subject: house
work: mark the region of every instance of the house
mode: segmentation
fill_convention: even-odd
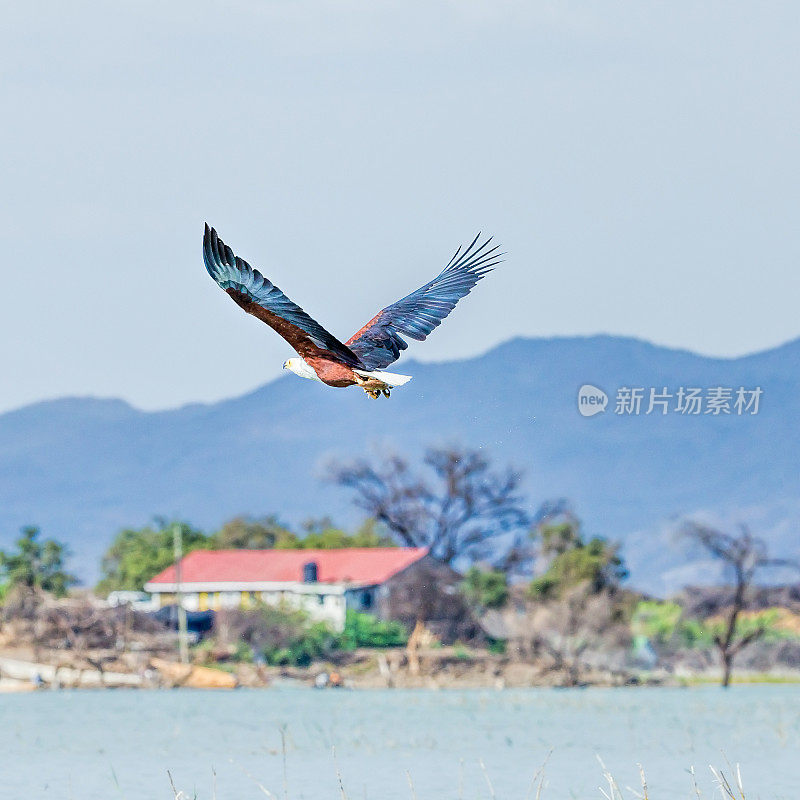
[[[429,556],[426,548],[354,548],[323,550],[197,550],[185,556],[180,563],[180,586],[176,582],[175,566],[171,566],[152,578],[144,587],[158,607],[174,604],[179,593],[183,607],[191,611],[254,607],[259,602],[286,605],[306,611],[312,619],[328,621],[336,630],[343,630],[347,610],[369,612],[385,618],[392,616],[392,587],[396,586],[406,596],[417,572],[425,576],[435,574],[438,563]],[[425,577],[423,582],[428,583],[434,578]],[[440,565],[455,577],[455,572]]]

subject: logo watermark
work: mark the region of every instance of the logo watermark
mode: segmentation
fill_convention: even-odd
[[[753,388],[716,386],[706,387],[691,387],[681,386],[672,391],[667,387],[622,386],[617,390],[613,407],[613,413],[620,416],[659,415],[675,414],[683,416],[751,416],[759,413],[763,389],[759,386]],[[608,397],[604,391],[591,384],[583,384],[578,391],[578,412],[586,418],[605,411],[608,403]]]
[[[590,417],[600,413],[604,412],[608,403],[608,397],[602,389],[590,384],[583,384],[578,391],[578,409],[580,414],[585,417]]]

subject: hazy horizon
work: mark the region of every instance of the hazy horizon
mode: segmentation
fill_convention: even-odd
[[[800,336],[770,347],[730,356],[718,356],[683,347],[672,347],[640,337],[605,333],[589,333],[585,334],[542,336],[514,336],[471,354],[466,354],[453,358],[420,358],[413,354],[403,355],[398,364],[419,362],[427,365],[480,358],[495,349],[517,339],[544,341],[579,339],[604,338],[635,340],[660,349],[687,352],[705,358],[726,361],[733,361],[778,349],[800,341]],[[226,394],[206,399],[193,399],[183,400],[171,405],[162,405],[144,406],[118,395],[103,395],[95,393],[80,393],[56,395],[37,399],[8,408],[0,408],[0,415],[41,403],[73,399],[85,399],[103,401],[121,401],[138,411],[149,413],[177,410],[187,406],[198,405],[209,405],[247,395],[272,382],[283,377],[295,379],[281,370],[276,374],[268,375],[253,385],[233,394]]]

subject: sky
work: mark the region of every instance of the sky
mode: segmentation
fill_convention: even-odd
[[[442,360],[475,355],[510,337],[619,333],[712,355],[734,356],[768,348],[799,336],[800,88],[800,13],[795,3],[587,2],[262,0],[88,3],[8,3],[0,32],[2,290],[0,301],[0,411],[64,394],[120,397],[145,410],[234,396],[274,378],[292,351],[277,335],[239,310],[208,278],[200,258],[203,222],[212,223],[226,242],[343,340],[382,308],[433,277],[457,247],[481,230],[503,244],[507,258],[426,342],[408,348],[413,359]]]

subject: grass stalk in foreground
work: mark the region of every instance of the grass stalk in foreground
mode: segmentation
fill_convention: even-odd
[[[607,787],[598,787],[599,796],[607,800],[677,800],[674,796],[662,798],[651,797],[643,765],[639,764],[640,786],[637,790],[626,786],[626,794],[598,754],[597,758]],[[740,765],[728,765],[728,774],[709,764],[717,790],[725,800],[746,800]],[[545,767],[553,751],[551,750],[532,778],[525,800],[546,800]],[[336,779],[341,800],[349,800],[333,748],[332,752]],[[190,795],[176,788],[172,775],[167,772],[174,800],[199,800],[196,793]],[[697,781],[697,777],[694,766],[687,769],[691,780],[690,797],[701,800],[703,795]],[[493,785],[482,758],[479,763],[487,784],[489,800],[498,800]],[[256,785],[260,792],[271,800],[279,799],[247,771],[242,769],[243,773]],[[416,789],[410,772],[405,772],[410,792],[410,800],[418,800]],[[283,800],[290,800],[287,776],[284,759]],[[458,798],[463,799],[463,761],[460,761]],[[216,773],[212,768],[212,791],[211,800],[216,800]]]

